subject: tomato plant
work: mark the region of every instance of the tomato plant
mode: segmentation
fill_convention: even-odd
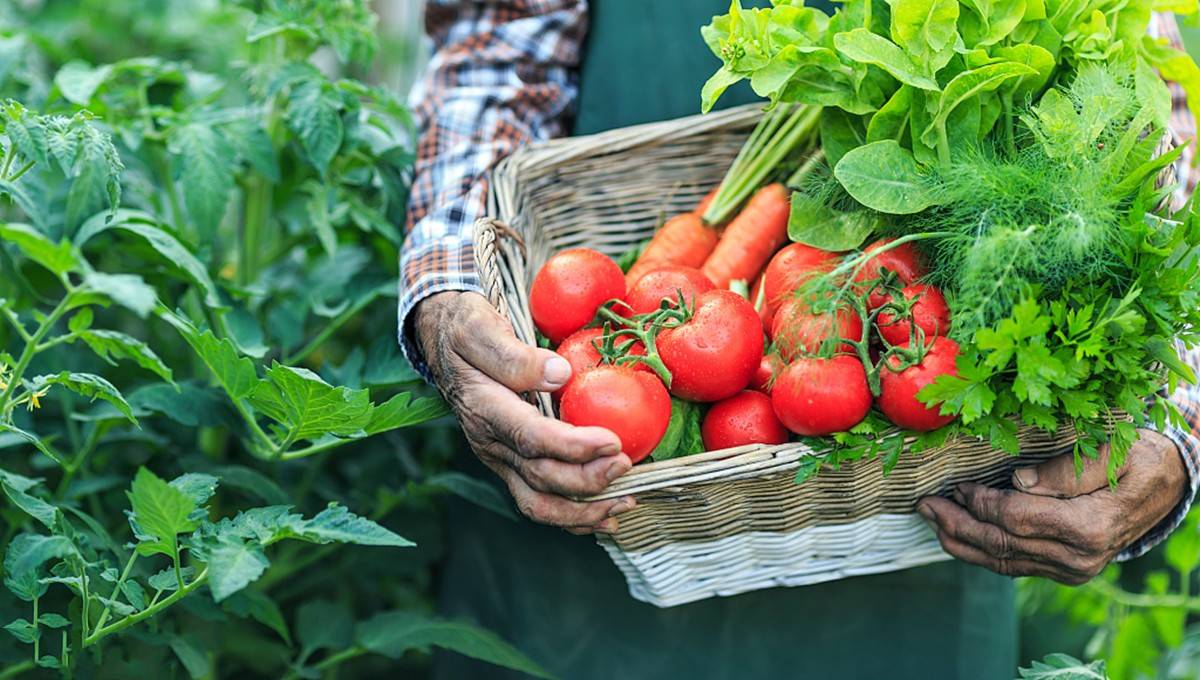
[[[367,71],[376,48],[374,17],[365,1],[277,0],[265,3],[48,3],[0,9],[0,254],[0,513],[4,517],[1,676],[58,671],[69,677],[311,677],[320,673],[371,674],[383,662],[421,665],[405,629],[429,643],[542,675],[540,668],[486,630],[430,616],[426,586],[439,541],[436,497],[452,492],[511,516],[501,496],[446,466],[457,443],[432,423],[448,413],[444,403],[422,383],[395,346],[396,267],[414,140],[408,113],[394,93],[350,77]]]
[[[913,301],[906,319],[887,309],[881,310],[876,319],[876,326],[881,337],[890,344],[899,345],[909,342],[913,324],[920,328],[925,338],[948,335],[951,327],[950,311],[944,296],[938,288],[918,283],[905,286],[901,292],[906,301]],[[887,296],[884,303],[891,301],[891,297]]]

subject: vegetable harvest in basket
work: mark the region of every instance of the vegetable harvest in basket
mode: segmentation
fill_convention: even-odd
[[[728,87],[744,79],[770,105],[718,187],[691,213],[671,217],[622,267],[601,253],[578,248],[554,255],[535,277],[530,300],[535,324],[575,368],[575,377],[557,396],[564,421],[613,428],[636,463],[749,444],[779,444],[798,434],[829,453],[800,470],[803,478],[826,464],[882,455],[888,472],[903,452],[929,449],[954,436],[978,436],[1015,455],[1021,423],[1053,433],[1064,427],[1074,432],[1077,466],[1109,442],[1111,482],[1142,425],[1182,421],[1172,404],[1155,396],[1194,375],[1178,359],[1176,343],[1195,344],[1200,313],[1200,212],[1193,203],[1173,211],[1174,165],[1184,148],[1164,144],[1172,98],[1163,78],[1180,84],[1194,109],[1200,101],[1200,68],[1186,55],[1146,35],[1152,0],[847,0],[832,17],[799,1],[746,10],[736,0],[701,33],[722,64],[700,93],[707,111]],[[1194,3],[1174,3],[1174,10],[1196,12]]]

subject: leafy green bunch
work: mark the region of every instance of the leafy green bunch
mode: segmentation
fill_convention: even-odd
[[[89,44],[94,37],[78,18],[66,29],[58,6],[22,13],[0,30],[0,344],[0,555],[6,589],[1,590],[0,664],[5,678],[57,667],[65,675],[149,675],[310,677],[342,666],[372,670],[437,645],[540,675],[542,671],[488,631],[429,615],[430,566],[440,549],[437,498],[450,493],[515,519],[499,491],[445,468],[460,443],[443,428],[419,427],[448,412],[399,354],[395,339],[395,276],[414,141],[407,113],[392,94],[350,77],[375,52],[374,19],[366,2],[215,3],[209,15],[193,7],[159,24],[132,22],[163,54],[117,54],[107,64],[62,45]],[[221,40],[167,29],[183,20],[223,27]],[[383,560],[336,547],[342,544],[396,548]],[[89,6],[102,26],[112,19],[102,6]]]
[[[823,107],[819,132],[823,151],[840,184],[862,205],[890,215],[922,212],[942,199],[927,180],[932,172],[951,173],[953,162],[997,132],[1006,148],[1014,148],[1019,113],[1029,101],[1037,101],[1046,89],[1078,71],[1083,64],[1123,62],[1141,73],[1154,68],[1166,78],[1181,83],[1193,102],[1200,101],[1200,68],[1185,54],[1145,35],[1153,6],[1149,0],[1037,0],[1009,2],[970,0],[849,0],[831,17],[801,2],[776,1],[771,8],[745,9],[735,0],[728,14],[716,17],[701,33],[723,64],[702,91],[703,108],[708,109],[728,86],[747,78],[755,92],[775,104],[794,103]],[[1157,102],[1167,93],[1163,83],[1145,80]]]

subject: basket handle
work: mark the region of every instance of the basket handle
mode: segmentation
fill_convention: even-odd
[[[492,218],[481,218],[475,222],[473,237],[473,256],[484,294],[488,301],[502,317],[511,322],[511,318],[503,288],[503,281],[500,269],[500,257],[499,241],[504,235],[514,238],[523,246],[519,237],[506,225]]]

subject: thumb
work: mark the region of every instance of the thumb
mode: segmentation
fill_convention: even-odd
[[[1047,460],[1035,466],[1020,468],[1014,471],[1012,480],[1014,487],[1023,492],[1038,495],[1062,498],[1070,498],[1086,495],[1104,488],[1108,485],[1107,471],[1109,459],[1109,446],[1104,445],[1095,459],[1084,458],[1082,472],[1077,474],[1073,453],[1066,453]],[[1124,469],[1118,471],[1118,476],[1123,475]]]
[[[465,294],[460,299],[468,309],[449,320],[456,327],[444,329],[453,344],[453,350],[469,364],[497,382],[516,392],[534,391],[553,391],[563,386],[571,377],[571,365],[557,353],[525,344],[514,335],[511,327],[487,302],[483,297],[476,294]]]

